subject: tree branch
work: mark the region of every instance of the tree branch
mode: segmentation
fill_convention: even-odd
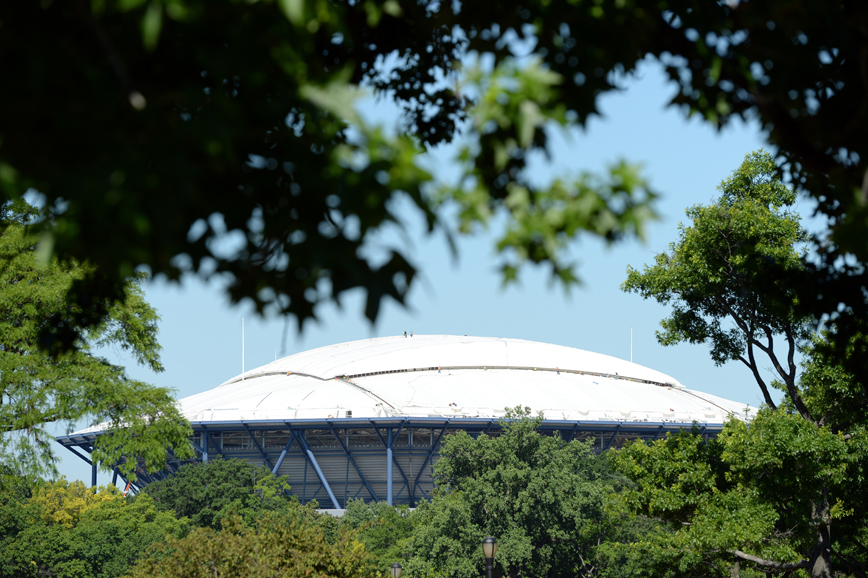
[[[766,568],[785,571],[799,569],[805,569],[810,567],[810,561],[806,559],[795,563],[782,563],[764,559],[743,552],[739,550],[731,550],[730,553],[740,558],[754,563]]]
[[[852,542],[865,553],[868,553],[868,548],[859,541],[857,539],[851,538]]]
[[[765,334],[767,339],[767,348],[763,348],[764,352],[768,355],[777,373],[782,377],[783,381],[787,384],[794,379],[794,373],[789,373],[783,368],[774,351],[774,336],[772,330],[767,326],[761,326],[761,328]]]
[[[719,297],[715,300],[727,311],[727,313],[745,335],[746,337],[749,361],[745,361],[743,357],[739,355],[739,359],[745,363],[752,373],[763,394],[766,404],[773,409],[777,409],[776,405],[772,399],[767,386],[759,373],[753,351],[753,345],[756,344],[762,349],[762,345],[757,342],[753,337],[753,332],[751,327],[733,310],[731,306]]]
[[[842,559],[849,567],[849,570],[860,578],[868,578],[867,570],[868,572],[868,566],[840,552],[836,552],[835,555]]]
[[[766,404],[772,409],[776,411],[777,407],[772,399],[767,386],[759,373],[753,350],[754,340],[748,334],[747,346],[750,363],[749,366],[763,394]]]
[[[774,339],[772,329],[766,326],[760,326],[765,334],[768,342],[768,348],[763,347],[757,343],[757,344],[767,355],[772,362],[775,369],[782,378],[786,387],[788,395],[789,395],[801,417],[813,423],[816,423],[801,397],[795,384],[795,380],[796,370],[794,360],[794,354],[796,346],[791,323],[787,323],[785,327],[785,334],[787,341],[788,352],[787,355],[789,372],[784,369],[781,364],[774,351]]]
[[[787,323],[785,334],[787,338],[788,348],[788,361],[792,378],[791,380],[786,381],[787,390],[797,409],[802,417],[814,423],[816,423],[804,402],[795,384],[795,374],[796,372],[794,360],[794,354],[796,346],[791,323]]]

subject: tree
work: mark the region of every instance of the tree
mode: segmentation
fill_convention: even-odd
[[[132,578],[257,578],[263,576],[279,578],[307,578],[311,576],[326,576],[332,578],[359,578],[371,576],[370,557],[354,533],[344,532],[334,543],[330,543],[319,526],[311,523],[307,515],[299,512],[303,507],[297,504],[290,511],[280,514],[271,511],[261,518],[255,528],[244,525],[240,519],[228,520],[219,532],[209,527],[197,528],[182,540],[171,539],[155,548],[151,557],[142,560],[131,574]]]
[[[187,437],[192,431],[175,406],[171,392],[130,378],[122,367],[114,365],[94,352],[98,347],[116,347],[129,353],[136,361],[155,371],[162,371],[156,337],[158,315],[144,299],[141,288],[143,276],[135,276],[124,285],[122,300],[101,302],[99,308],[106,312],[87,328],[77,324],[78,317],[93,313],[65,298],[71,285],[95,272],[91,265],[48,257],[39,251],[39,240],[26,227],[33,214],[27,206],[5,204],[0,210],[0,365],[0,459],[15,471],[33,475],[54,471],[53,435],[46,429],[49,423],[61,424],[70,432],[83,421],[88,425],[104,424],[109,433],[100,437],[92,456],[106,467],[115,466],[132,477],[139,458],[156,470],[164,465],[168,447],[180,458],[193,457]],[[74,351],[52,353],[50,344],[42,342],[44,328],[49,325],[73,332],[82,330]]]
[[[614,467],[638,485],[622,495],[632,511],[669,522],[672,533],[643,541],[641,546],[662,574],[675,571],[673,575],[739,574],[740,566],[760,572],[808,571],[813,578],[831,577],[833,564],[856,576],[867,576],[865,468],[868,448],[868,394],[862,382],[846,370],[848,357],[860,355],[865,337],[853,336],[844,357],[829,354],[827,335],[808,336],[792,282],[806,266],[804,251],[798,247],[805,237],[797,216],[786,210],[795,196],[776,179],[770,156],[755,152],[720,188],[723,196],[714,205],[688,209],[692,224],[681,227],[680,240],[641,273],[630,268],[624,288],[675,307],[657,337],[664,345],[682,341],[711,344],[711,357],[718,363],[737,359],[749,367],[767,402],[749,424],[731,418],[717,440],[704,440],[696,431],[651,443],[637,442],[614,455]],[[757,349],[770,361],[781,380],[767,384],[760,375]],[[780,361],[773,343],[783,333],[787,361]],[[805,360],[799,376],[793,356],[800,346]],[[783,391],[783,401],[776,404],[769,393],[770,385]]]
[[[633,549],[645,560],[648,576],[686,576],[731,575],[806,570],[812,578],[832,576],[833,566],[853,576],[865,576],[868,567],[865,549],[868,512],[864,505],[866,444],[864,426],[850,429],[848,434],[836,433],[832,428],[818,427],[794,413],[763,409],[749,425],[734,420],[727,424],[717,440],[705,440],[696,432],[669,437],[650,444],[636,442],[613,455],[614,467],[637,485],[620,496],[633,512],[666,522],[673,532],[643,537]]]
[[[515,226],[501,241],[507,278],[512,278],[521,262],[553,263],[553,275],[572,283],[575,275],[557,251],[566,239],[586,230],[612,240],[642,230],[652,195],[634,167],[619,163],[604,177],[565,178],[540,188],[523,175],[528,154],[546,149],[545,123],[570,124],[568,110],[558,102],[564,76],[539,64],[521,68],[511,61],[461,89],[480,94],[476,109],[452,87],[466,41],[448,34],[451,16],[432,3],[225,2],[218,6],[201,0],[76,2],[69,4],[4,6],[0,16],[12,32],[0,39],[0,55],[28,55],[11,61],[9,74],[23,89],[4,96],[0,104],[19,113],[3,117],[2,187],[12,198],[34,188],[46,197],[45,249],[92,262],[105,277],[84,278],[72,289],[77,297],[93,291],[110,295],[140,264],[175,279],[184,271],[231,275],[230,297],[251,299],[260,310],[269,305],[304,322],[314,316],[314,306],[360,286],[367,292],[366,315],[374,320],[384,296],[402,301],[417,272],[405,248],[392,247],[369,256],[371,237],[387,223],[403,223],[391,200],[402,195],[420,210],[431,230],[444,226],[437,206],[457,198],[463,230],[471,231],[497,211],[513,213]],[[423,145],[450,141],[461,127],[469,129],[459,188],[436,181],[416,164]],[[395,97],[406,113],[405,126],[396,135],[364,123],[351,106],[359,84]],[[38,95],[54,91],[68,95],[46,109],[20,94]],[[379,62],[394,52],[401,55],[396,66],[386,71]],[[52,135],[36,145],[33,132]],[[606,84],[589,74],[591,87]],[[45,120],[35,131],[32,123],[37,117]]]
[[[433,502],[421,504],[414,514],[416,527],[407,547],[410,556],[404,570],[413,576],[479,576],[484,572],[481,542],[486,535],[493,535],[498,541],[495,569],[496,576],[546,576],[553,577],[606,575],[608,559],[599,552],[600,543],[619,538],[622,530],[617,517],[606,515],[604,508],[606,496],[613,488],[613,481],[605,479],[603,466],[588,444],[577,440],[566,442],[555,436],[543,435],[537,431],[542,418],[530,418],[526,412],[516,411],[502,422],[504,432],[496,438],[481,434],[476,440],[464,431],[449,437],[443,443],[440,459],[435,466],[438,485]]]
[[[338,527],[344,527],[358,531],[360,539],[374,559],[376,569],[384,576],[389,575],[389,569],[393,563],[402,559],[406,542],[413,533],[418,518],[406,505],[392,506],[385,502],[370,503],[360,498],[348,500],[346,510],[338,520]]]
[[[224,460],[219,457],[206,463],[199,462],[182,465],[173,476],[147,485],[142,492],[151,497],[161,510],[174,512],[175,516],[189,518],[194,525],[219,529],[222,523],[232,517],[239,517],[247,523],[251,522],[264,511],[283,511],[298,499],[288,494],[290,488],[284,476],[274,476],[268,468],[254,465],[245,460],[235,459]]]
[[[152,544],[164,542],[167,536],[182,537],[189,531],[187,519],[178,520],[172,514],[158,511],[153,501],[145,496],[125,500],[115,487],[86,488],[82,482],[59,481],[35,486],[30,500],[5,499],[0,506],[0,519],[18,521],[14,528],[5,524],[0,543],[0,576],[19,578],[29,576],[74,576],[84,578],[113,578],[125,575]]]
[[[529,184],[524,171],[528,157],[547,150],[546,125],[581,126],[597,113],[597,97],[618,87],[644,57],[663,63],[676,90],[671,103],[719,128],[739,118],[756,118],[800,191],[810,194],[830,221],[829,237],[815,239],[820,261],[800,284],[803,307],[817,319],[826,313],[840,318],[832,344],[840,356],[866,315],[865,174],[866,85],[864,79],[866,6],[852,1],[743,2],[634,0],[493,2],[473,6],[444,2],[289,0],[214,3],[201,0],[78,0],[71,2],[7,3],[0,15],[7,29],[0,41],[6,79],[21,90],[3,91],[0,185],[11,198],[35,187],[46,197],[46,247],[94,263],[105,276],[80,280],[73,294],[119,295],[121,283],[139,264],[175,279],[183,271],[230,273],[234,280],[228,290],[233,299],[251,298],[260,309],[270,305],[303,321],[315,315],[314,307],[358,286],[367,292],[366,314],[374,319],[385,296],[403,300],[417,270],[405,248],[390,248],[370,261],[363,250],[383,223],[404,222],[388,200],[406,193],[433,227],[454,228],[438,211],[439,201],[457,202],[463,230],[471,231],[499,210],[511,217],[502,242],[505,279],[512,279],[522,262],[552,263],[555,274],[570,283],[575,277],[558,249],[583,229],[614,239],[635,229],[649,215],[647,189],[633,170],[616,169],[607,177],[542,188]],[[432,178],[414,163],[422,148],[456,140],[458,134],[471,145],[459,159],[465,179],[437,195],[425,191]],[[396,136],[365,125],[347,103],[360,85],[397,104],[404,116]],[[490,58],[494,66],[463,79],[460,67],[471,53]],[[235,252],[214,241],[229,236],[240,244]],[[851,358],[864,378],[864,355]]]
[[[758,353],[767,355],[798,408],[804,405],[795,390],[797,373],[794,354],[807,335],[807,319],[796,310],[798,295],[793,281],[805,268],[805,252],[798,246],[808,240],[797,213],[791,210],[797,195],[781,182],[772,156],[764,151],[748,154],[741,166],[719,186],[720,199],[709,206],[695,205],[685,212],[692,222],[687,226],[679,224],[679,241],[671,244],[669,253],[657,254],[654,266],[646,266],[641,272],[630,267],[622,289],[673,307],[671,315],[662,322],[663,331],[657,333],[658,342],[667,346],[681,342],[706,343],[711,347],[711,358],[719,365],[729,361],[740,361],[750,369],[769,407],[777,407],[762,374]],[[782,336],[786,354],[778,356],[775,339]]]

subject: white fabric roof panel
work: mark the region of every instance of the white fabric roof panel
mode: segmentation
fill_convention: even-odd
[[[741,403],[688,389],[666,374],[621,359],[567,347],[507,338],[419,335],[411,337],[389,337],[344,343],[295,354],[244,373],[211,390],[178,400],[184,417],[195,422],[401,417],[502,417],[506,407],[530,407],[534,414],[542,411],[547,419],[576,421],[679,422],[723,423],[731,414],[745,420],[757,411]],[[105,427],[97,425],[77,433],[102,431]]]
[[[543,411],[547,419],[621,421],[694,421],[720,424],[730,415],[744,416],[745,404],[686,389],[670,376],[624,360],[572,348],[514,339],[458,336],[397,336],[338,344],[293,355],[252,370],[225,383],[215,389],[180,400],[182,411],[191,421],[270,420],[384,417],[389,416],[435,417],[500,417],[506,407],[527,406],[534,412]]]
[[[435,366],[524,366],[569,369],[589,372],[616,373],[650,381],[680,385],[674,378],[643,366],[609,356],[568,347],[516,339],[468,336],[419,335],[411,337],[384,337],[332,345],[292,355],[244,373],[247,377],[264,372],[288,372],[310,374],[326,379],[341,376]],[[227,384],[243,377],[239,376],[223,383]]]

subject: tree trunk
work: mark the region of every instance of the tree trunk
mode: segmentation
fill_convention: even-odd
[[[830,508],[828,498],[828,488],[824,487],[822,497],[813,503],[812,510],[812,517],[817,525],[817,535],[816,542],[809,554],[811,578],[832,578],[831,561],[831,541],[830,537],[831,523]]]
[[[730,567],[730,578],[740,578],[739,562],[737,559]]]

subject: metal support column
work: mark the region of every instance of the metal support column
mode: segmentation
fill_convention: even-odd
[[[411,499],[411,506],[415,501],[415,489],[418,488],[427,499],[429,497],[422,487],[419,486],[419,482],[426,466],[431,460],[438,447],[438,445],[446,432],[449,423],[447,420],[436,440],[433,440],[431,448],[422,464],[416,477],[413,486],[414,493]],[[433,429],[432,431],[432,438],[433,436]]]
[[[389,506],[393,506],[393,466],[392,447],[393,441],[392,432],[392,428],[388,428],[387,433],[387,502]]]
[[[93,464],[90,458],[79,452],[76,448],[81,446],[68,445],[70,446],[66,446],[69,450],[89,465]]]
[[[291,434],[272,471],[273,475],[277,475],[279,469],[282,464],[291,445],[293,440],[293,436]]]
[[[203,463],[208,463],[209,459],[209,447],[210,437],[209,433],[205,427],[206,426],[201,426],[203,435],[203,450],[202,459]]]
[[[303,433],[297,432],[293,432],[298,443],[306,453],[309,461],[328,495],[334,508],[340,508],[340,505],[336,498],[327,481],[312,452],[305,441]]]
[[[602,452],[610,448],[621,428],[622,423],[618,423],[618,424],[615,430],[612,434],[608,442],[602,448]],[[605,434],[601,434],[604,441],[605,439]]]
[[[333,425],[329,424],[332,431],[345,454],[348,460],[353,466],[357,472],[361,480],[374,502],[378,502],[379,499],[365,476],[353,458],[351,453],[348,448],[348,447],[340,437]]]
[[[96,487],[97,485],[97,464],[96,460],[92,460],[92,487]]]
[[[242,424],[244,428],[250,437],[251,440],[260,454],[263,459],[265,465],[266,465],[270,468],[274,469],[274,467],[263,448],[259,441],[254,434],[247,424],[243,423]]]

